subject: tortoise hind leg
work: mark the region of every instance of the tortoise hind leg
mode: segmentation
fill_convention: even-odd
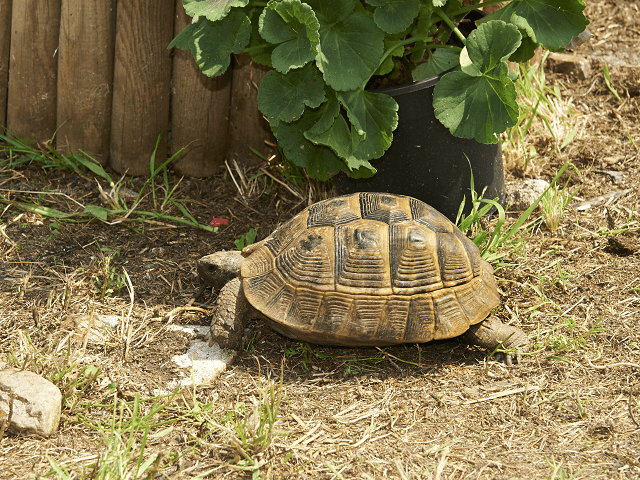
[[[249,313],[252,309],[244,294],[240,277],[230,281],[221,289],[216,303],[216,307],[212,316],[211,324],[209,345],[216,343],[225,348],[236,350],[240,349],[242,346],[244,330],[244,323],[247,319]]]
[[[505,363],[510,366],[515,360],[515,363],[521,363],[522,358],[521,353],[527,351],[530,342],[525,332],[518,328],[513,326],[503,324],[495,315],[490,317],[479,323],[470,327],[464,335],[469,342],[483,347],[492,350],[499,346],[501,341],[504,349],[516,349],[516,354],[505,354]]]

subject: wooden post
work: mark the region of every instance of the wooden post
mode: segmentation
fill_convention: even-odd
[[[111,122],[113,63],[115,0],[62,0],[62,8],[59,47],[57,113],[57,124],[59,128],[56,138],[58,151],[68,154],[69,148],[76,153],[80,148],[93,155],[105,166],[108,160]]]
[[[51,139],[56,129],[56,101],[58,46],[61,6],[61,0],[18,0],[13,3],[12,12],[10,62],[7,108],[7,127],[15,134],[29,141],[42,143]]]
[[[216,173],[226,154],[231,84],[231,68],[222,76],[210,78],[202,74],[189,51],[175,48],[173,52],[173,67],[171,113],[171,127],[172,135],[171,150],[172,154],[186,146],[186,150],[174,163],[174,168],[183,175],[198,177],[205,177]],[[184,11],[182,0],[177,0],[175,18],[175,36],[184,29],[192,19]]]
[[[130,175],[149,175],[149,161],[159,134],[165,135],[156,154],[156,165],[166,160],[166,134],[168,130],[170,98],[171,63],[170,52],[167,47],[173,37],[174,8],[176,0],[118,0],[117,5],[112,121],[111,136],[110,165],[118,172],[128,171]]]
[[[227,158],[232,159],[237,159],[245,165],[256,165],[264,162],[249,150],[250,146],[268,158],[277,151],[266,144],[265,140],[273,144],[277,143],[267,123],[257,106],[257,94],[259,85],[270,68],[252,62],[248,54],[242,54],[235,57],[233,73],[228,145],[227,146]]]
[[[9,60],[11,29],[11,12],[12,0],[0,0],[0,126],[6,126],[7,95],[8,87]],[[0,133],[2,133],[1,128]]]

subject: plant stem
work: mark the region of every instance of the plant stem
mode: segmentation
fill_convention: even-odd
[[[379,62],[378,69],[388,56],[397,48],[420,40],[420,37],[414,36],[407,39],[401,40],[396,43],[386,50],[382,56]],[[364,82],[361,87],[363,91],[371,77],[368,77]]]
[[[443,11],[439,8],[434,8],[434,12],[448,25],[466,47],[466,39],[462,33],[458,29],[455,25]]]
[[[425,47],[428,49],[452,49],[461,50],[460,47],[453,45],[437,45],[431,44],[433,45],[426,45]]]

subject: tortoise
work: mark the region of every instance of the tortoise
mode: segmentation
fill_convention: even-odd
[[[354,347],[417,343],[463,335],[469,342],[492,350],[503,341],[503,347],[517,352],[514,356],[505,355],[505,363],[519,362],[529,343],[527,335],[520,329],[503,323],[490,312],[501,303],[491,265],[481,257],[478,248],[448,219],[426,203],[407,196],[382,193],[358,193],[333,198],[313,204],[274,231],[269,237],[238,252],[218,252],[198,260],[198,271],[201,278],[214,288],[221,289],[211,323],[210,340],[226,348],[237,349],[241,347],[245,321],[262,317],[276,331],[293,339],[317,344]]]

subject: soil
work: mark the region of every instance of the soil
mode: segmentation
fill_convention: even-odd
[[[252,343],[212,385],[202,385],[178,398],[172,433],[149,440],[146,453],[180,454],[180,461],[162,471],[168,478],[189,478],[215,468],[208,478],[251,478],[251,473],[231,466],[240,460],[226,434],[204,423],[198,427],[178,414],[194,402],[211,403],[210,417],[221,423],[242,403],[251,407],[268,377],[282,381],[283,397],[272,443],[258,456],[262,478],[526,479],[539,478],[638,478],[640,474],[640,346],[638,325],[640,277],[638,222],[640,175],[640,63],[637,57],[640,12],[633,2],[593,1],[586,6],[594,37],[574,53],[590,57],[592,74],[585,80],[547,72],[547,86],[558,86],[570,115],[560,121],[580,127],[572,142],[562,150],[543,124],[530,140],[538,155],[525,166],[517,154],[504,156],[508,176],[551,179],[565,162],[571,162],[580,172],[563,176],[575,204],[616,192],[625,192],[586,208],[567,208],[555,232],[538,223],[498,262],[496,272],[502,296],[498,317],[525,330],[541,350],[515,367],[507,367],[459,339],[383,349],[349,349],[306,345],[280,336],[258,321],[250,324]],[[186,352],[190,337],[168,329],[166,315],[177,307],[190,306],[171,322],[206,326],[217,292],[203,291],[195,269],[196,259],[214,251],[234,248],[234,240],[256,227],[259,240],[304,207],[328,194],[318,188],[299,196],[277,182],[264,191],[261,178],[244,200],[227,173],[209,178],[182,180],[175,193],[199,222],[207,225],[214,218],[229,219],[229,226],[213,233],[166,222],[108,224],[59,222],[59,234],[49,219],[0,203],[0,368],[36,349],[62,361],[68,344],[78,365],[96,365],[102,373],[74,406],[64,408],[58,432],[46,439],[4,433],[0,441],[0,479],[29,478],[50,472],[48,457],[70,468],[76,462],[90,464],[105,447],[103,436],[86,422],[109,419],[114,396],[124,401],[148,397],[173,374],[170,357]],[[68,197],[86,204],[101,205],[93,179],[58,169],[45,172],[36,165],[1,171],[0,194],[13,200],[36,198],[19,192],[51,190],[68,195],[40,195],[42,205],[67,211],[74,208]],[[81,320],[91,316],[117,315],[122,321],[102,343],[83,342]],[[94,282],[105,279],[105,257],[115,252],[113,290],[104,296]],[[135,295],[131,304],[129,289],[115,281],[126,269]],[[607,87],[602,72],[607,64],[619,102]],[[25,367],[38,372],[46,362],[37,356]],[[138,192],[144,179],[133,179],[128,186]],[[138,208],[152,210],[149,196]],[[497,219],[487,219],[487,227],[494,228]],[[513,223],[518,215],[512,212],[506,221]],[[170,175],[171,186],[180,179]]]

